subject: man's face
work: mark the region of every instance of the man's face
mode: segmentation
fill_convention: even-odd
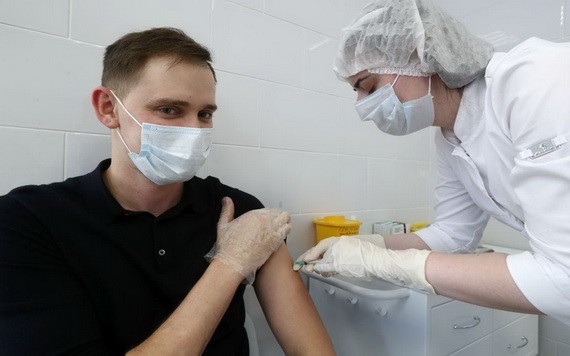
[[[141,123],[148,123],[167,126],[176,126],[200,128],[213,128],[213,114],[216,109],[215,98],[215,82],[211,71],[206,65],[183,62],[172,65],[172,58],[154,58],[148,62],[138,82],[132,86],[128,94],[122,101],[126,109]],[[115,108],[120,124],[120,131],[129,147],[134,152],[139,152],[141,127],[117,104]]]

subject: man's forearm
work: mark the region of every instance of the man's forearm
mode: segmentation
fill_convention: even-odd
[[[426,263],[426,278],[434,288],[437,294],[467,302],[488,307],[525,313],[542,314],[525,297],[515,283],[511,276],[506,263],[507,254],[497,253],[467,254],[431,253],[428,257]]]
[[[202,353],[225,312],[243,278],[240,274],[214,259],[202,277],[196,284],[178,307],[164,323],[145,341],[127,353],[128,355],[147,354],[174,355],[175,354],[198,355]]]

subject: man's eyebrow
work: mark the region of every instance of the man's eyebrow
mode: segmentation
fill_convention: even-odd
[[[165,106],[175,106],[188,107],[191,105],[188,101],[172,99],[164,98],[159,98],[148,103],[147,105],[148,107]],[[218,109],[217,105],[213,104],[207,104],[203,107],[206,109],[212,110],[214,111]]]
[[[362,77],[355,82],[354,87],[353,85],[354,90],[360,89],[360,83],[364,80],[370,77],[372,75],[370,74],[366,75],[368,76]]]
[[[160,98],[147,103],[149,107],[166,105],[179,106],[187,107],[190,105],[189,102],[181,100],[170,99],[166,98]]]

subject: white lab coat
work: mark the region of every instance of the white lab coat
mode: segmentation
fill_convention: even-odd
[[[570,325],[570,141],[570,122],[570,43],[553,43],[532,37],[507,53],[495,53],[483,77],[465,87],[453,133],[440,131],[436,136],[439,180],[436,190],[436,218],[431,226],[416,233],[435,251],[460,252],[474,251],[490,216],[516,229],[528,238],[532,251],[509,256],[506,262],[513,279],[522,292],[535,307]],[[552,144],[551,138],[560,148],[535,158],[528,157],[534,146],[541,143]]]

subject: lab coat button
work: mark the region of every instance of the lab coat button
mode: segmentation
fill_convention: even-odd
[[[164,249],[160,249],[158,252],[158,253],[160,256],[164,256],[166,252]]]

